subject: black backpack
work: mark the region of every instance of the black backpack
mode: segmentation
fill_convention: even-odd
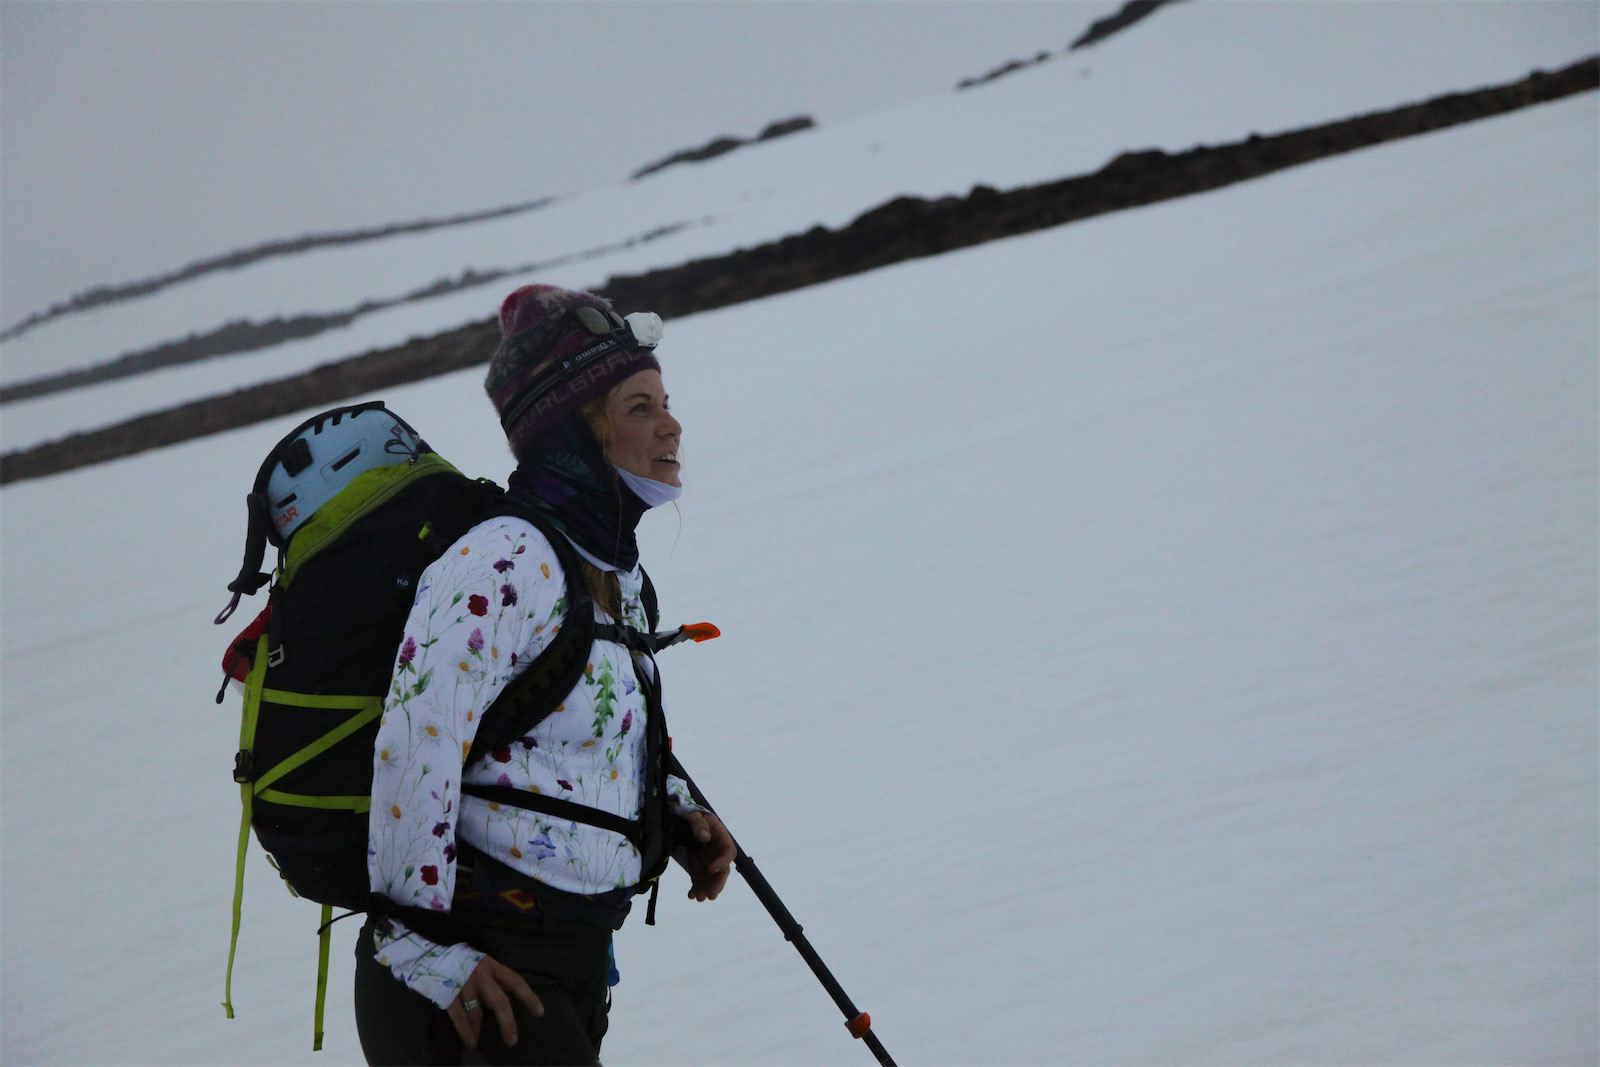
[[[614,640],[647,655],[683,640],[716,636],[707,623],[659,634],[654,591],[646,576],[644,596],[650,631],[596,622],[577,554],[541,513],[508,497],[493,481],[468,478],[432,451],[413,429],[378,402],[332,409],[305,421],[268,452],[248,499],[250,518],[243,565],[228,587],[234,597],[215,622],[224,624],[242,598],[271,583],[267,607],[227,648],[220,704],[230,679],[244,683],[241,738],[233,772],[243,800],[224,1008],[231,1019],[231,973],[240,925],[244,863],[251,829],[292,893],[323,905],[314,1049],[320,1048],[332,909],[390,911],[438,941],[461,940],[437,914],[396,908],[369,893],[366,860],[374,742],[399,643],[420,574],[464,533],[490,516],[513,515],[534,524],[554,548],[566,578],[567,620],[550,644],[484,713],[466,764],[527,734],[579,683],[595,639]],[[645,685],[652,707],[641,820],[630,820],[561,800],[509,788],[464,786],[463,792],[621,832],[639,847],[644,865],[639,891],[654,887],[669,854],[665,798],[668,743],[657,690]],[[318,502],[270,499],[269,484],[275,472],[297,473],[319,463],[328,499]],[[381,455],[357,456],[375,445],[340,436],[359,418],[394,430]],[[280,550],[275,574],[260,571],[269,542]],[[297,523],[285,538],[278,533],[277,516],[292,516]]]

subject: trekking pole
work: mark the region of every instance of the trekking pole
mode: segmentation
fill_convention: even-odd
[[[735,839],[736,852],[735,865],[738,872],[750,886],[789,942],[793,944],[844,1015],[846,1028],[853,1037],[863,1040],[883,1067],[896,1067],[895,1063],[871,1029],[871,1016],[858,1010],[803,934],[801,925],[796,921],[751,859]],[[683,779],[696,803],[714,812],[712,806],[675,757],[671,757],[673,772]]]

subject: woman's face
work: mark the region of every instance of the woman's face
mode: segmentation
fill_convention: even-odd
[[[682,427],[668,410],[668,399],[659,371],[643,370],[624,380],[607,398],[605,408],[610,431],[610,442],[606,449],[606,457],[620,469],[673,486],[681,486],[679,449]]]

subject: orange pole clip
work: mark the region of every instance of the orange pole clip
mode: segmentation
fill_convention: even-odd
[[[845,1023],[848,1031],[855,1039],[862,1039],[871,1029],[871,1019],[869,1013],[863,1012]]]
[[[682,627],[683,634],[697,643],[721,636],[719,628],[708,622],[692,624],[687,624]]]

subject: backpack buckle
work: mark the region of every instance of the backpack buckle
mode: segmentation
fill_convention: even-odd
[[[243,784],[248,784],[254,781],[253,760],[253,753],[247,749],[242,749],[236,754],[233,778],[236,783]]]
[[[277,648],[270,650],[267,661],[269,667],[276,667],[281,665],[285,659],[285,651],[283,646],[280,644]]]

